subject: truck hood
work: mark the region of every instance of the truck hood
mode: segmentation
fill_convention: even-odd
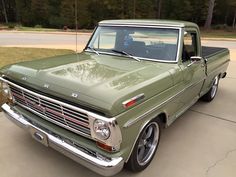
[[[169,71],[173,66],[173,64],[161,63],[149,61],[136,61],[130,58],[107,55],[98,55],[85,52],[77,55],[76,54],[55,57],[28,62],[20,63],[3,68],[0,72],[12,80],[33,89],[39,90],[39,91],[68,101],[102,113],[110,117],[117,115],[126,110],[121,103],[133,97],[143,93],[145,96],[143,101],[169,88],[173,85],[173,79]]]

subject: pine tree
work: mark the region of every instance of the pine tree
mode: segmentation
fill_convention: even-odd
[[[2,9],[4,17],[5,18],[5,22],[8,23],[8,18],[6,9],[6,5],[4,0],[0,1],[2,2],[2,7],[3,11]]]
[[[95,27],[92,25],[91,27],[91,17],[94,12],[92,10],[90,13],[89,8],[90,2],[87,0],[78,0],[78,5],[77,9],[78,17],[78,24],[79,28],[86,28],[93,27],[91,28]]]
[[[61,18],[60,13],[61,0],[49,0],[49,23],[50,27],[57,28],[62,28],[63,26],[63,22]]]
[[[31,26],[32,24],[33,19],[31,9],[31,0],[15,0],[16,4],[16,16],[17,22],[22,23],[24,25]]]
[[[34,19],[33,24],[36,25],[42,25],[46,26],[48,25],[49,11],[49,4],[48,0],[31,0],[31,11]]]
[[[68,0],[62,0],[61,3],[61,7],[60,5],[61,12],[60,16],[65,27],[66,26],[70,28],[74,28],[75,26],[75,5],[74,1]]]

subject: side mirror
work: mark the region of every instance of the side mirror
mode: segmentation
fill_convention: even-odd
[[[190,59],[191,63],[187,65],[189,67],[194,64],[199,63],[202,59],[203,61],[203,58],[198,56],[192,56]]]
[[[203,58],[199,56],[193,56],[189,59],[193,62],[201,61]]]

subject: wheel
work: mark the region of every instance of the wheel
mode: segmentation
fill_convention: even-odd
[[[157,149],[159,143],[160,135],[160,127],[158,121],[151,121],[146,125],[140,134],[129,160],[127,164],[126,163],[126,168],[134,172],[139,172],[143,170],[149,165],[153,158]]]
[[[214,79],[213,84],[210,90],[204,95],[203,94],[202,100],[208,102],[212,101],[215,97],[218,89],[219,81],[219,76],[216,76]]]

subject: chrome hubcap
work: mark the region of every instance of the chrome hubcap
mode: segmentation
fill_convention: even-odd
[[[218,75],[217,77],[215,77],[211,91],[211,98],[215,97],[217,91],[219,79]]]
[[[142,166],[148,163],[153,155],[157,146],[159,139],[159,127],[157,123],[155,122],[153,122],[147,126],[144,130],[139,141],[138,147],[137,158],[138,163]]]

